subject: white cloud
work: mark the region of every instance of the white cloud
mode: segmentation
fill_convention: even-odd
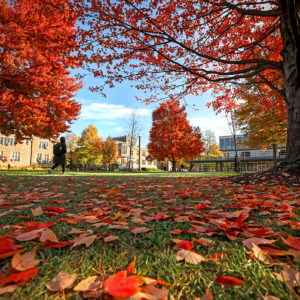
[[[147,109],[135,109],[126,107],[122,105],[118,105],[102,103],[91,103],[87,105],[82,107],[81,113],[80,117],[85,120],[90,119],[94,119],[98,120],[105,119],[121,119],[128,116],[129,115],[134,112],[135,113],[139,116],[141,117],[150,116],[151,114],[151,110]]]
[[[231,134],[226,118],[222,116],[218,116],[214,117],[210,117],[212,118],[206,117],[195,117],[190,119],[190,124],[193,126],[199,126],[202,132],[206,130],[211,130],[215,133],[217,141],[219,136],[227,135],[231,135]]]

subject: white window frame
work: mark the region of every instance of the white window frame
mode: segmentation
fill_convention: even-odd
[[[45,155],[44,162],[47,163],[48,163],[50,158],[48,153],[45,153]]]
[[[12,151],[11,154],[11,161],[20,161],[20,152],[16,151]]]
[[[42,163],[42,153],[37,153],[36,158],[36,162],[38,163]]]

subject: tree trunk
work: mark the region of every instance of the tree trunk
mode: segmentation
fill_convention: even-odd
[[[172,160],[172,171],[174,171],[175,173],[176,169],[176,161],[174,160]]]
[[[284,85],[284,97],[286,105],[287,123],[287,137],[286,158],[287,162],[294,162],[300,159],[300,51],[299,42],[300,38],[299,33],[299,26],[300,21],[297,15],[297,8],[296,0],[280,0],[281,18],[281,34],[283,42],[283,49],[281,53],[283,59]]]

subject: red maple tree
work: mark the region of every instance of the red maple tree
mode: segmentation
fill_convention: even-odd
[[[264,105],[276,102],[276,95],[281,95],[284,99],[287,110],[287,128],[288,132],[287,149],[287,159],[296,159],[300,157],[300,83],[299,76],[300,72],[299,43],[300,38],[299,1],[293,0],[184,0],[180,1],[166,0],[150,0],[145,2],[138,0],[105,0],[101,1],[73,1],[75,7],[89,28],[84,34],[82,40],[90,54],[87,61],[95,62],[94,75],[107,79],[103,83],[113,87],[113,81],[132,80],[138,88],[146,89],[153,93],[146,96],[145,101],[156,101],[158,97],[183,96],[187,94],[197,95],[212,88],[217,96],[213,104],[215,109],[231,109],[242,90],[232,88],[235,84],[242,85],[248,83],[259,85],[264,89],[268,88],[275,91],[262,99],[259,105]],[[274,82],[284,81],[283,89],[278,89]],[[158,88],[161,94],[154,93]]]
[[[201,138],[201,131],[197,128],[194,130],[187,120],[187,114],[185,111],[185,106],[180,106],[179,100],[170,100],[160,105],[152,114],[152,128],[150,132],[150,142],[148,145],[149,155],[146,159],[153,160],[163,161],[167,159],[172,162],[172,168],[174,172],[176,169],[176,162],[179,160],[187,160],[201,156],[204,151],[204,147]]]
[[[81,106],[72,99],[81,85],[76,79],[70,76],[70,68],[75,68],[80,65],[78,60],[72,53],[77,45],[75,28],[76,20],[74,15],[69,8],[66,0],[33,1],[29,0],[23,0],[9,1],[5,0],[0,3],[0,97],[0,127],[1,133],[6,135],[15,134],[18,141],[27,136],[40,136],[48,138],[65,131],[72,120],[77,118]]]

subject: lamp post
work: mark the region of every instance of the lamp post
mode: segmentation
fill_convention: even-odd
[[[141,171],[141,134],[139,134],[139,171]]]

